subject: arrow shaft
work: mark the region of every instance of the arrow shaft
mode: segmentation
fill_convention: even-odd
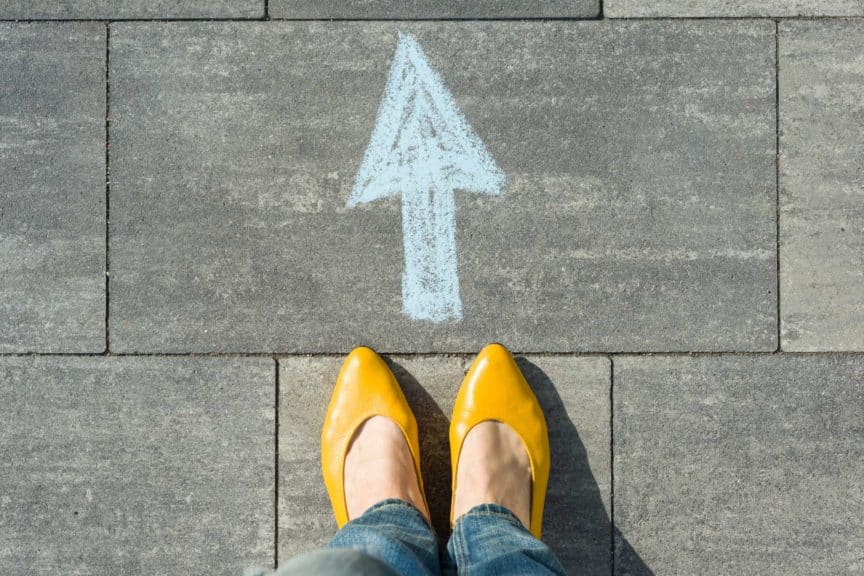
[[[414,319],[437,321],[462,318],[462,307],[458,283],[455,229],[455,198],[453,190],[432,185],[427,190],[406,192],[402,199],[403,237],[405,264],[402,287],[404,312]]]

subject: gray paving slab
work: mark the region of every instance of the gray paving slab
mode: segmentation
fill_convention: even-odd
[[[568,569],[581,574],[611,574],[611,534],[609,516],[610,481],[609,359],[601,357],[535,357],[519,358],[520,365],[543,405],[550,427],[553,465],[543,539],[547,541]],[[332,357],[294,357],[280,360],[279,491],[279,553],[280,563],[295,555],[322,546],[335,534],[336,526],[320,473],[320,429],[341,359]],[[392,357],[393,368],[419,421],[423,472],[434,523],[439,536],[447,538],[450,500],[450,470],[447,434],[453,401],[471,358],[447,356]]]
[[[731,356],[685,357],[614,357],[614,470],[615,522],[632,547],[625,553],[616,545],[616,574],[645,574],[644,565],[657,574],[708,574],[717,575],[760,574],[814,575],[857,574],[864,568],[864,430],[860,422],[864,406],[864,357],[857,355],[783,355]]]
[[[772,350],[776,348],[776,214],[774,26],[771,22],[643,22],[218,23],[119,23],[112,28],[112,216],[111,345],[117,351],[219,351],[342,352],[361,342],[392,352],[438,351],[469,352],[497,339],[520,351]],[[456,199],[456,250],[464,313],[463,320],[431,324],[402,314],[403,243],[399,198],[393,197],[348,209],[346,203],[373,127],[399,31],[413,33],[509,181],[500,198],[459,192]]]
[[[0,173],[4,182],[0,188],[0,352],[97,352],[105,349],[105,86],[105,25],[81,24],[0,25]]]
[[[502,18],[597,17],[600,11],[599,0],[512,0],[505,2],[497,0],[320,0],[270,0],[269,11],[272,18],[355,18],[388,19],[457,18]]]
[[[796,351],[864,350],[864,174],[864,32],[864,23],[853,21],[780,23],[780,223],[781,335],[783,349]]]
[[[147,18],[260,18],[264,16],[264,0],[62,0],[4,0],[0,6],[0,18],[25,20],[34,19],[124,19]]]
[[[246,565],[272,566],[274,541],[275,365],[271,359],[67,357],[0,358],[0,512],[0,573],[8,576],[72,574],[107,576],[142,574],[238,575]]]
[[[864,15],[864,4],[859,0],[654,0],[650,1],[640,0],[604,0],[604,16],[612,18],[647,17],[780,17],[811,16],[857,16]]]

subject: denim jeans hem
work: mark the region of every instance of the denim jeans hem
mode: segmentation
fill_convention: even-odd
[[[411,574],[437,576],[440,574],[439,564],[438,543],[435,533],[424,515],[410,502],[400,499],[390,498],[378,502],[369,507],[363,514],[345,524],[328,545],[329,549],[348,548],[361,551],[382,561],[399,574]]]
[[[545,544],[534,538],[512,511],[498,504],[479,504],[457,519],[447,548],[439,555],[438,542],[424,515],[410,502],[399,499],[386,499],[372,505],[363,515],[348,522],[325,549],[291,560],[272,576],[319,574],[341,575],[361,573],[380,576],[402,574],[429,576],[464,574],[474,576],[491,576],[564,575],[563,569]],[[263,572],[249,572],[261,576]]]
[[[506,520],[510,523],[527,531],[525,527],[515,514],[505,507],[498,504],[490,503],[484,503],[475,506],[457,519],[454,525],[454,529],[459,522],[468,517],[485,516],[500,518]]]
[[[457,573],[475,576],[490,576],[563,575],[565,571],[546,544],[535,538],[510,509],[498,504],[487,503],[475,506],[457,519],[447,549],[446,575]]]
[[[363,515],[374,513],[380,511],[385,511],[392,510],[396,511],[403,510],[418,517],[432,529],[430,523],[418,508],[408,501],[396,498],[388,498],[375,503],[366,510]]]

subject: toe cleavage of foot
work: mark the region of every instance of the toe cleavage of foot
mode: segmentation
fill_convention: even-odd
[[[453,493],[455,502],[457,469],[463,442],[473,427],[484,421],[497,421],[508,425],[521,438],[530,461],[532,486],[531,490],[530,531],[538,540],[541,536],[543,512],[550,468],[550,451],[546,422],[540,405],[509,351],[501,344],[491,344],[483,349],[475,360],[464,379],[455,403],[450,426],[450,437]],[[451,503],[451,525],[454,521]]]

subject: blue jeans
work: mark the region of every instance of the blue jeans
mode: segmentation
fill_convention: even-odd
[[[274,576],[295,576],[299,574],[392,576],[406,575],[433,576],[460,574],[481,576],[536,575],[564,575],[564,570],[549,548],[531,535],[510,511],[500,505],[484,504],[475,507],[458,519],[444,553],[440,558],[436,535],[418,510],[403,500],[387,499],[374,505],[361,516],[347,523],[337,534],[326,549],[294,558],[278,570]]]

